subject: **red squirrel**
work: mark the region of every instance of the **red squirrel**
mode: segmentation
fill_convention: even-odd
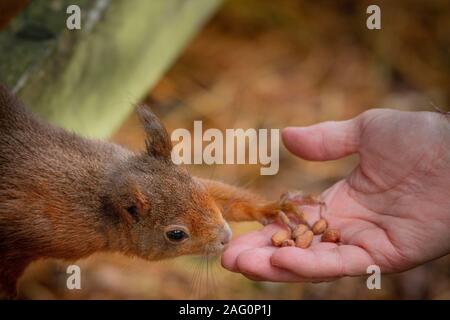
[[[231,232],[226,220],[241,221],[249,220],[266,221],[274,218],[277,207],[249,191],[219,182],[190,176],[185,169],[172,163],[170,155],[172,146],[170,138],[164,126],[147,107],[138,107],[137,111],[146,133],[146,150],[140,153],[134,153],[118,145],[104,141],[87,139],[50,124],[28,111],[5,86],[0,85],[0,297],[15,298],[18,279],[32,261],[43,258],[54,258],[74,260],[85,257],[99,251],[114,251],[151,260],[156,260],[188,254],[220,253],[231,237]]]

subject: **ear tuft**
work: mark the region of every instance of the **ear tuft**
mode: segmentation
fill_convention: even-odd
[[[146,146],[147,152],[150,156],[159,157],[169,158],[172,148],[172,144],[168,133],[161,121],[156,116],[148,107],[144,106],[137,106],[137,112],[139,117],[144,127],[146,135]]]

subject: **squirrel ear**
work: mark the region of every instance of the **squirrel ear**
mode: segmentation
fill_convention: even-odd
[[[121,214],[126,223],[138,222],[142,216],[144,216],[145,212],[149,209],[150,205],[145,197],[140,190],[138,186],[133,184],[131,187],[131,191],[132,203],[127,206],[123,208],[120,208]]]
[[[170,153],[172,149],[172,144],[169,135],[161,121],[157,118],[155,114],[147,107],[143,106],[137,106],[137,112],[139,117],[144,127],[146,135],[146,145],[147,153],[152,156],[157,157],[162,157],[166,158],[170,157]]]

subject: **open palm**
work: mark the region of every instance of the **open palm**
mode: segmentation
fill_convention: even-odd
[[[222,258],[223,265],[233,271],[240,272],[253,279],[277,281],[321,281],[349,275],[365,275],[368,265],[378,265],[383,272],[402,271],[450,252],[450,122],[441,114],[426,112],[406,112],[379,109],[366,112],[356,118],[341,122],[327,122],[305,128],[288,128],[283,131],[283,140],[289,150],[300,157],[310,160],[334,160],[353,153],[359,153],[360,163],[350,175],[324,192],[323,197],[328,207],[325,216],[331,227],[341,230],[341,244],[320,243],[317,238],[309,249],[302,249],[294,247],[275,248],[270,245],[270,237],[279,226],[272,224],[259,231],[242,236],[231,243]]]

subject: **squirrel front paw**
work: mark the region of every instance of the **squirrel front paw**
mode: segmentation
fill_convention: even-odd
[[[283,224],[292,229],[299,223],[304,224],[311,227],[308,222],[302,209],[303,206],[319,206],[319,216],[322,216],[323,209],[326,209],[326,204],[318,196],[308,195],[304,195],[302,191],[289,191],[281,195],[280,199],[277,201],[269,204],[260,209],[260,217],[257,219],[261,224],[266,225],[275,222]]]

